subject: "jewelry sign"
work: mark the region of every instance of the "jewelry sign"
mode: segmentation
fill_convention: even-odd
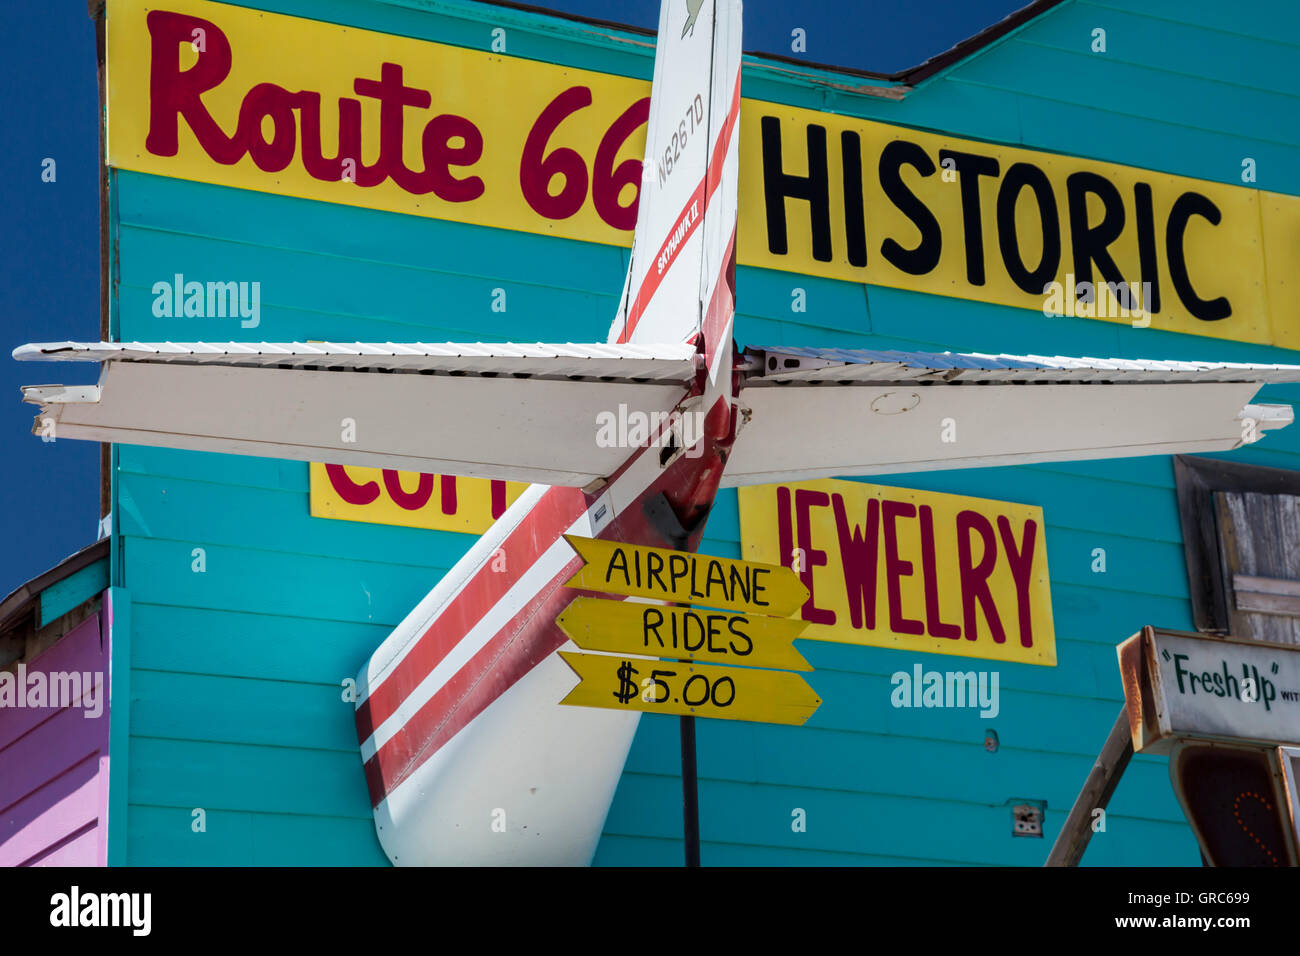
[[[1056,660],[1043,515],[1040,507],[999,501],[830,479],[739,488],[741,538],[747,559],[791,567],[810,594],[795,616],[808,624],[802,638],[1055,666]]]

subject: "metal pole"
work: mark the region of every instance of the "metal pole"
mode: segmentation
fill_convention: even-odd
[[[1122,706],[1119,715],[1070,812],[1044,866],[1077,866],[1090,840],[1092,833],[1093,811],[1098,808],[1104,810],[1133,754],[1133,745],[1126,710]]]
[[[681,716],[680,723],[685,859],[685,867],[700,867],[698,799],[695,727],[695,718],[691,716]]]

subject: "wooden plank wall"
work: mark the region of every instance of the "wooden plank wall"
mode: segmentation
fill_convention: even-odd
[[[24,684],[29,688],[36,673],[43,675],[46,706],[0,707],[0,765],[6,769],[0,777],[0,866],[102,866],[106,863],[109,738],[110,715],[107,690],[109,650],[101,625],[101,615],[97,610],[46,650],[24,664]],[[55,700],[48,695],[51,677],[64,687],[93,688],[74,701]],[[62,682],[76,672],[76,684]]]

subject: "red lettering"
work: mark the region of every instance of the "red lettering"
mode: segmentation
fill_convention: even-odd
[[[380,484],[373,480],[362,484],[353,483],[344,466],[334,465],[325,465],[326,472],[332,486],[345,502],[356,505],[367,505],[377,500],[380,494]]]
[[[639,198],[640,181],[642,166],[638,160],[628,158],[616,168],[612,165],[623,145],[633,132],[648,121],[650,98],[645,97],[632,105],[613,123],[599,144],[593,166],[592,183],[592,197],[595,208],[601,219],[616,229],[631,230],[635,227]],[[627,185],[635,186],[635,191],[628,205],[622,207],[617,201]]]
[[[875,498],[868,499],[865,536],[856,525],[850,526],[842,495],[836,493],[832,498],[852,625],[856,629],[874,629],[876,625],[876,595],[878,562],[880,501]]]
[[[999,516],[997,522],[1001,537],[1016,587],[1020,637],[1022,647],[1033,647],[1032,619],[1029,590],[1031,570],[1034,558],[1037,524],[1033,519],[1026,519],[1022,547],[1017,549],[1011,524],[1005,516]]]
[[[361,78],[354,79],[353,88],[356,94],[378,99],[380,103],[380,151],[377,165],[387,171],[397,184],[408,191],[424,193],[429,189],[413,188],[423,183],[404,164],[403,147],[404,106],[426,109],[432,104],[429,92],[406,86],[403,81],[403,67],[397,63],[384,62],[381,67],[381,75],[378,81]]]
[[[431,474],[420,473],[417,488],[414,492],[408,493],[401,486],[399,473],[390,469],[384,469],[382,475],[385,489],[396,504],[405,510],[416,511],[423,507],[428,501],[432,494],[435,477]]]
[[[975,511],[963,510],[957,515],[956,526],[958,542],[959,576],[963,607],[964,630],[966,639],[975,641],[978,636],[976,615],[978,603],[982,607],[995,643],[1005,643],[1005,632],[989,587],[988,578],[993,571],[997,560],[996,540],[992,526],[984,516]],[[972,563],[972,549],[970,535],[971,530],[977,531],[983,540],[983,552],[978,565]]]
[[[816,607],[813,583],[813,567],[827,565],[826,551],[811,548],[811,525],[809,514],[810,508],[828,506],[831,497],[825,492],[798,488],[795,493],[795,514],[798,545],[803,554],[802,569],[799,575],[811,594],[802,609],[802,619],[816,623],[833,624],[836,620],[835,611]]]
[[[279,172],[291,164],[297,151],[299,123],[303,139],[302,166],[313,179],[337,182],[345,177],[344,162],[351,162],[348,177],[361,187],[373,187],[390,178],[406,192],[418,195],[432,192],[447,202],[463,202],[478,198],[486,190],[480,176],[455,177],[451,167],[470,167],[483,156],[482,134],[470,120],[454,114],[435,115],[425,126],[420,140],[425,169],[418,172],[405,167],[403,138],[406,106],[427,109],[433,101],[429,92],[405,85],[400,64],[384,62],[379,80],[355,78],[355,93],[380,100],[379,158],[372,166],[362,163],[361,102],[355,98],[339,97],[339,147],[337,156],[326,160],[321,135],[321,95],[314,91],[290,91],[271,83],[258,83],[242,98],[234,135],[228,138],[201,102],[201,95],[223,83],[231,72],[232,52],[228,39],[215,24],[200,18],[155,9],[146,16],[151,38],[150,95],[150,124],[145,147],[156,156],[176,156],[179,146],[179,122],[182,117],[209,158],[230,166],[247,154],[258,168],[266,172]],[[194,29],[204,30],[206,47],[190,70],[180,70],[180,43],[190,43]],[[270,119],[269,137],[264,123]]]
[[[369,166],[361,163],[361,102],[352,98],[339,98],[338,151],[334,158],[326,159],[323,154],[324,147],[321,128],[321,98],[319,93],[304,90],[297,95],[301,124],[303,166],[310,176],[321,181],[340,181],[344,176],[343,160],[351,160],[353,165],[349,178],[357,185],[371,188],[384,180],[384,172],[377,166]]]
[[[443,475],[440,480],[441,502],[442,513],[446,515],[455,514],[458,508],[458,501],[457,480],[455,476]]]
[[[882,506],[882,520],[884,535],[886,583],[889,606],[890,630],[896,633],[920,635],[925,633],[925,626],[921,621],[902,617],[901,577],[913,575],[913,563],[900,559],[898,552],[898,536],[895,522],[898,517],[915,517],[917,507],[907,502],[885,500]]]
[[[577,151],[566,146],[543,153],[550,137],[563,120],[592,103],[591,90],[584,86],[573,86],[560,93],[543,111],[530,129],[521,154],[520,173],[520,186],[525,199],[534,211],[549,219],[562,220],[571,217],[581,209],[587,197],[588,175],[585,161]],[[552,195],[551,182],[559,175],[564,184]]]
[[[498,518],[504,513],[507,508],[507,486],[505,480],[491,480],[491,512],[494,520]]]
[[[464,117],[452,114],[441,114],[428,122],[422,136],[422,148],[426,166],[423,178],[417,181],[420,188],[414,188],[409,191],[420,193],[434,192],[441,199],[451,202],[465,202],[478,198],[486,191],[481,177],[471,176],[459,179],[451,175],[450,166],[471,166],[481,158],[483,150],[482,134],[473,123]],[[452,146],[450,141],[457,138],[464,140],[461,146]]]
[[[263,83],[253,87],[241,102],[236,140],[243,145],[256,166],[265,172],[277,172],[287,167],[292,161],[296,151],[297,132],[293,110],[296,100],[289,92],[275,84]],[[271,118],[273,130],[271,139],[266,141],[262,123],[265,117]]]
[[[778,554],[778,563],[788,561],[792,563],[788,566],[794,567],[794,559],[793,526],[790,489],[785,486],[778,486],[776,490],[777,502]]]
[[[182,116],[210,157],[220,164],[234,164],[246,151],[227,137],[202,105],[201,94],[219,85],[229,75],[232,59],[231,48],[225,35],[215,24],[201,18],[153,9],[145,17],[151,40],[150,93],[150,125],[145,147],[156,156],[175,156],[178,152],[178,119]],[[196,28],[205,31],[205,50],[189,70],[180,70],[180,43],[190,44]]]
[[[962,634],[960,626],[942,621],[939,603],[934,525],[932,508],[926,504],[919,507],[922,554],[922,571],[925,599],[927,629],[931,636],[958,640]]]

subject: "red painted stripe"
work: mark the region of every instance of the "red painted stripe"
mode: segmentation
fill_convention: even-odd
[[[576,595],[608,597],[562,586],[582,563],[577,555],[539,591],[533,600],[522,609],[423,706],[364,765],[372,806],[376,806],[460,731],[547,656],[563,645],[567,638],[553,620]],[[640,505],[649,496],[678,486],[710,463],[681,457],[644,489],[639,497],[598,534],[599,538],[664,547],[669,544],[653,529]],[[630,460],[649,450],[642,447]],[[696,538],[690,550],[699,544]]]
[[[519,569],[527,569],[588,508],[588,500],[580,489],[551,487],[500,545],[509,573],[493,571],[490,560],[453,596],[443,610],[360,705],[355,714],[358,740],[364,742],[374,733],[374,729],[394,714],[401,704],[469,631],[492,609],[519,578]]]
[[[623,344],[628,341],[665,276],[675,261],[677,254],[685,245],[703,219],[709,203],[720,182],[728,148],[739,115],[740,103],[740,77],[738,73],[728,114],[714,146],[707,173],[686,202],[681,213],[673,221],[673,227],[656,254],[655,263],[666,254],[673,236],[691,213],[693,205],[703,200],[703,207],[690,222],[686,232],[679,241],[662,269],[648,271],[629,310],[628,317],[618,341]]]
[[[733,226],[726,255],[707,310],[702,325],[707,365],[711,368],[716,351],[724,344],[718,341],[727,321],[734,312],[735,302],[733,283],[734,279],[735,246],[737,235],[736,227]]]
[[[364,764],[371,803],[374,807],[480,713],[547,656],[564,644],[568,637],[554,625],[554,619],[579,592],[562,586],[583,564],[577,555],[565,567],[438,691]]]

